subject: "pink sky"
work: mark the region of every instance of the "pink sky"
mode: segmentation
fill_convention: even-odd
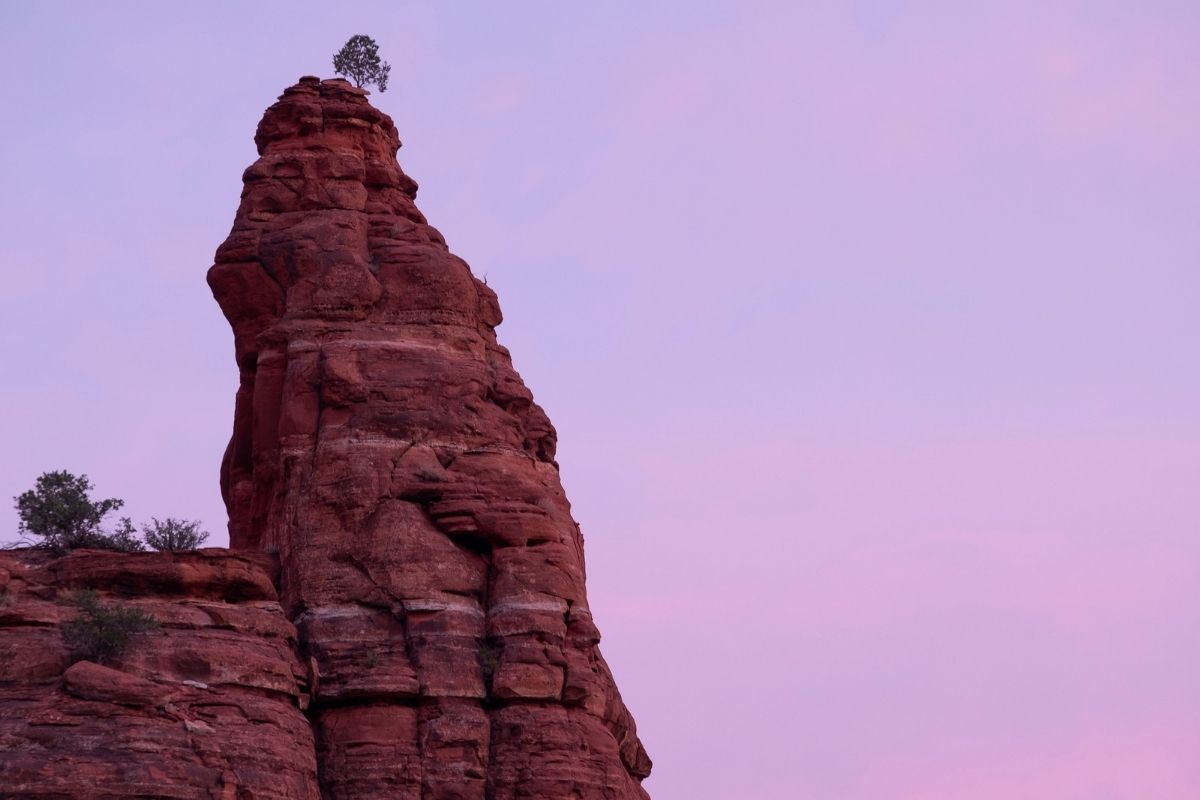
[[[235,371],[230,333],[203,281],[215,247],[228,233],[261,111],[302,74],[331,75],[330,56],[352,33],[372,34],[393,66],[391,90],[372,99],[396,119],[424,213],[499,294],[507,317],[499,335],[559,430],[563,479],[587,538],[590,595],[612,667],[656,766],[646,785],[655,800],[1186,800],[1200,797],[1200,262],[1200,7],[1194,3],[510,3],[65,3],[5,1],[0,7],[0,55],[6,80],[0,141],[2,420],[1,496],[15,496],[50,468],[86,472],[135,517],[197,517],[224,542],[216,469],[231,427]]]

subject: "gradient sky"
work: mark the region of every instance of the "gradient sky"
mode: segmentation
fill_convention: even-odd
[[[0,133],[0,341],[3,347],[0,496],[13,497],[50,468],[85,472],[134,517],[197,517],[225,543],[217,468],[231,428],[236,373],[230,332],[203,280],[215,249],[229,231],[261,111],[302,74],[331,75],[330,56],[352,33],[372,34],[393,66],[391,90],[372,99],[395,118],[424,213],[498,293],[507,316],[499,335],[559,431],[563,479],[587,538],[590,595],[610,662],[656,766],[646,788],[658,800],[1195,800],[1200,787],[1200,4],[1186,2],[508,3],[64,3],[0,0],[0,60],[5,78]],[[0,525],[15,535],[16,513],[3,508]]]

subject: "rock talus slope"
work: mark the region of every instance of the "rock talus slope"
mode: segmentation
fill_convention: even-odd
[[[281,599],[308,663],[319,787],[323,798],[622,800],[648,797],[640,785],[651,766],[603,658],[586,597],[582,539],[559,480],[553,427],[520,379],[494,333],[502,318],[496,296],[446,244],[413,203],[417,187],[395,161],[400,143],[392,121],[346,81],[303,78],[268,109],[256,133],[260,158],[247,170],[236,221],[209,274],[209,285],[233,329],[240,378],[233,435],[222,468],[222,488],[230,513],[231,548],[279,553]]]

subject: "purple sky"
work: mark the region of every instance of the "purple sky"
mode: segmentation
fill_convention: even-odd
[[[391,90],[372,99],[396,119],[424,213],[499,294],[507,317],[499,335],[559,430],[563,479],[586,535],[591,597],[614,671],[657,767],[647,786],[655,800],[1183,800],[1200,797],[1200,117],[1200,6],[1193,1],[1108,3],[395,3],[55,3],[2,0],[0,58],[6,80],[0,129],[0,335],[4,356],[0,497],[17,495],[47,469],[86,472],[133,515],[198,517],[225,542],[216,471],[231,425],[236,374],[230,333],[203,281],[215,249],[229,231],[261,111],[302,74],[331,76],[330,55],[353,33],[373,34],[393,66]]]

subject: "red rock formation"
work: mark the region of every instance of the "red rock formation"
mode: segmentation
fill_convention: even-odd
[[[76,552],[57,560],[39,551],[0,552],[0,798],[278,798],[318,800],[314,735],[301,706],[306,705],[308,669],[295,655],[295,628],[284,616],[272,584],[270,557],[210,550],[192,554]],[[73,588],[88,588],[155,616],[162,628],[140,635],[124,656],[107,667],[83,660],[72,665],[59,626],[79,613],[71,602]]]
[[[640,782],[651,766],[600,653],[585,594],[582,539],[559,481],[553,427],[521,381],[494,332],[502,318],[495,294],[455,256],[413,203],[417,187],[394,160],[400,142],[391,120],[345,81],[304,78],[267,111],[255,136],[261,158],[249,168],[232,233],[219,250],[208,283],[233,328],[241,383],[222,479],[233,548],[279,551],[282,597],[309,663],[322,798],[577,798],[644,799]]]
[[[208,279],[232,326],[242,381],[222,478],[234,551],[119,554],[84,550],[59,558],[38,550],[0,552],[0,798],[128,798],[508,800],[512,798],[640,800],[650,764],[600,653],[585,594],[581,537],[559,483],[553,429],[495,340],[499,304],[413,206],[416,187],[393,159],[399,144],[392,122],[346,82],[307,78],[267,111],[256,138],[262,157],[249,170],[235,226]],[[71,661],[60,625],[80,614],[70,600],[78,587],[146,611],[162,623],[111,664]]]

